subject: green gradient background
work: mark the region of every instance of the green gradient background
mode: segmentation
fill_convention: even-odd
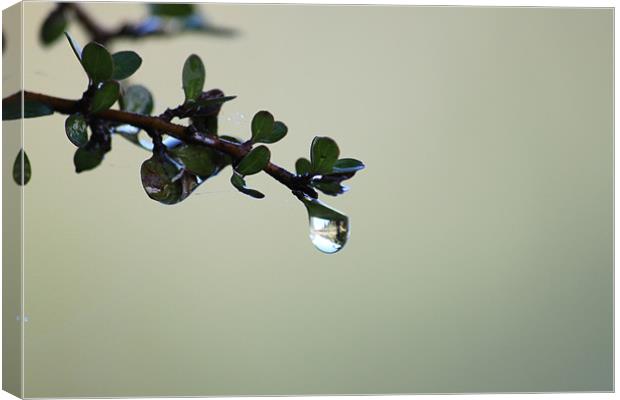
[[[247,136],[252,113],[267,108],[290,126],[289,138],[272,146],[275,161],[291,168],[297,156],[307,155],[313,135],[331,135],[341,145],[342,155],[362,158],[369,168],[353,180],[351,193],[328,202],[352,217],[352,238],[343,252],[327,257],[310,246],[304,208],[280,185],[265,175],[250,178],[250,184],[269,195],[265,201],[252,200],[231,189],[226,172],[179,206],[162,206],[148,199],[139,182],[139,166],[148,154],[117,137],[113,151],[96,171],[74,174],[71,145],[64,136],[62,115],[26,121],[25,145],[33,165],[33,177],[25,192],[25,309],[29,319],[25,329],[25,395],[29,397],[444,392],[612,390],[612,52],[613,11],[609,9],[475,8],[210,5],[203,7],[215,23],[240,28],[242,35],[232,40],[193,35],[175,39],[115,42],[112,50],[135,49],[145,61],[131,82],[149,85],[156,97],[156,113],[183,100],[179,74],[184,60],[193,51],[205,60],[208,84],[240,97],[223,108],[222,132]],[[43,48],[37,42],[38,29],[50,3],[25,4],[25,89],[78,98],[87,82],[66,42]],[[87,4],[88,10],[112,24],[145,14],[143,4]],[[78,26],[69,29],[84,44],[85,38]]]

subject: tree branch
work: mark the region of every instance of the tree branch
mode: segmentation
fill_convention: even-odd
[[[92,115],[99,119],[128,124],[146,130],[154,130],[163,132],[184,142],[206,146],[231,156],[236,161],[241,160],[250,150],[248,146],[223,139],[216,136],[207,136],[188,127],[168,122],[164,118],[132,113],[118,110],[109,109]],[[22,102],[21,98],[23,94],[23,101],[31,101],[41,103],[50,107],[56,112],[63,114],[72,114],[76,112],[83,112],[81,101],[65,99],[27,91],[22,91],[3,99],[3,104],[18,101]],[[318,198],[318,193],[308,185],[308,181],[269,161],[263,171],[294,192],[302,192],[313,198]]]
[[[63,10],[68,10],[73,12],[76,19],[88,33],[91,40],[99,43],[105,46],[109,41],[120,38],[125,38],[134,39],[152,36],[161,36],[171,33],[163,27],[145,30],[139,28],[139,24],[125,22],[116,28],[112,29],[103,26],[84,10],[82,6],[77,3],[59,3],[56,9]],[[226,36],[234,35],[235,31],[231,29],[209,26],[205,26],[201,30],[215,35]]]

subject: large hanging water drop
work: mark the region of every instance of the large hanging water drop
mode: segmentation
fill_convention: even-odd
[[[307,209],[309,217],[309,234],[311,241],[315,247],[323,253],[332,254],[337,252],[344,247],[350,235],[349,220],[347,216],[325,205],[316,199],[304,198],[302,201]]]

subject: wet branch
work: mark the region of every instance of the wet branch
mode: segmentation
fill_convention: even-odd
[[[119,123],[128,124],[148,131],[160,131],[184,142],[205,146],[226,154],[232,157],[234,161],[239,161],[252,149],[246,145],[233,142],[214,136],[206,135],[190,127],[172,123],[164,117],[150,116],[109,109],[98,113],[93,114],[97,119]],[[26,91],[22,91],[3,99],[3,104],[22,100],[20,99],[23,94],[23,101],[31,101],[41,103],[50,107],[56,112],[63,114],[72,114],[76,112],[83,112],[83,102],[79,100],[72,100]],[[269,162],[262,170],[295,193],[301,192],[317,199],[318,195],[313,188],[309,186],[307,177],[300,177],[273,163]]]

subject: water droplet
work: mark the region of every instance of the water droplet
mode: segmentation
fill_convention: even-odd
[[[322,252],[329,254],[336,253],[344,247],[350,235],[350,231],[349,220],[347,216],[325,205],[316,199],[304,198],[302,201],[307,209],[309,217],[309,223],[310,237],[311,241],[316,248]]]
[[[310,217],[310,238],[314,246],[319,250],[325,253],[331,254],[337,252],[344,247],[349,235],[348,217],[340,220],[333,220],[314,217]]]
[[[225,119],[235,125],[239,125],[243,123],[245,119],[245,115],[243,113],[239,112],[235,112],[225,118]]]

